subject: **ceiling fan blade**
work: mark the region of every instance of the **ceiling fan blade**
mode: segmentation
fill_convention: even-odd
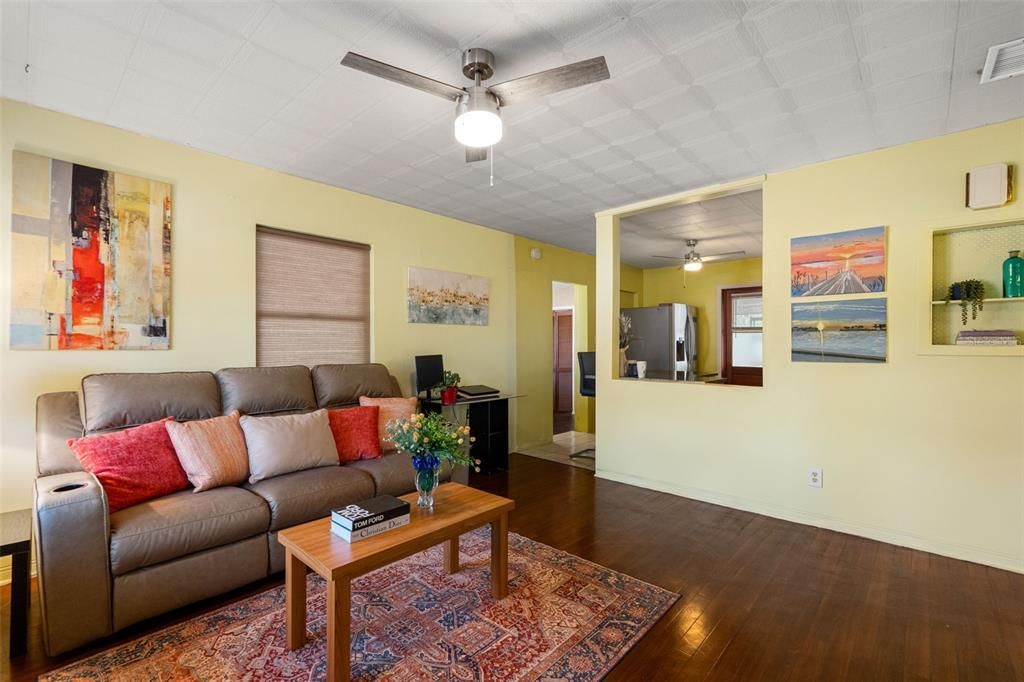
[[[471,163],[488,160],[488,148],[484,147],[477,148],[473,147],[465,147],[465,157],[466,163]]]
[[[669,259],[667,260],[681,261],[685,260],[684,257],[669,256],[659,255],[652,255],[651,258]]]
[[[348,52],[342,60],[341,64],[348,67],[447,99],[451,101],[457,101],[465,93],[463,89],[378,61],[353,52]]]
[[[522,101],[547,95],[607,79],[610,77],[605,58],[602,56],[555,68],[490,86],[488,90],[497,97],[502,107]]]
[[[740,255],[744,255],[746,253],[745,250],[737,250],[739,251],[726,252],[704,256],[700,257],[705,261],[713,261]]]

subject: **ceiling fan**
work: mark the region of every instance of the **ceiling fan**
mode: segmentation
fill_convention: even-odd
[[[654,255],[653,258],[661,258],[682,261],[681,265],[683,270],[690,272],[695,272],[701,270],[705,261],[710,262],[744,254],[747,252],[740,250],[703,256],[695,250],[699,240],[693,239],[685,240],[686,245],[690,250],[682,258],[670,256]]]
[[[489,86],[481,84],[493,75],[495,62],[493,53],[483,48],[469,48],[462,53],[462,73],[474,83],[462,88],[442,82],[351,52],[347,53],[340,63],[345,66],[456,102],[455,139],[466,147],[466,163],[487,160],[488,148],[500,141],[502,134],[501,110],[508,105],[608,79],[610,76],[604,56],[593,58]]]

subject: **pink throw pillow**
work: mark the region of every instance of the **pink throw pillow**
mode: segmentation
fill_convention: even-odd
[[[397,450],[396,445],[387,438],[386,430],[387,424],[396,419],[404,419],[416,413],[418,400],[414,397],[408,398],[397,397],[383,398],[374,398],[363,396],[359,398],[360,406],[379,406],[378,434],[382,450],[386,452]]]
[[[87,436],[68,440],[68,444],[86,471],[96,476],[106,493],[111,513],[148,500],[186,489],[190,483],[180,464],[165,425],[174,419],[169,417],[158,421],[115,432]]]
[[[240,425],[240,412],[236,410],[225,416],[187,422],[168,421],[166,428],[180,463],[196,492],[223,486],[242,484],[249,477],[247,450],[243,432]]]

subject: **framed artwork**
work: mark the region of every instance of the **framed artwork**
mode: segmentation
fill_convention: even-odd
[[[15,151],[12,164],[12,289],[10,339],[11,349],[68,350],[168,350],[171,283],[171,185],[162,182]]]
[[[878,363],[886,362],[887,356],[887,302],[885,298],[859,298],[844,300],[792,303],[791,333],[792,339],[791,353],[793,362]]]
[[[791,240],[791,295],[795,297],[847,294],[863,294],[884,292],[886,281],[886,251],[884,226],[872,227],[820,235],[795,238]]]
[[[490,280],[484,277],[416,267],[410,267],[408,289],[408,322],[415,323],[472,325],[488,325]]]

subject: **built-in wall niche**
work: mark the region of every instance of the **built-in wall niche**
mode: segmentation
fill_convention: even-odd
[[[947,230],[939,230],[932,233],[931,302],[931,348],[955,350],[955,354],[974,355],[1024,355],[1024,307],[1024,297],[1006,298],[1003,294],[1003,264],[1011,250],[1024,250],[1024,223],[985,225]],[[983,283],[985,289],[983,308],[973,320],[968,304],[967,325],[963,324],[960,302],[956,300],[946,301],[949,285],[968,280],[977,280]],[[957,345],[957,335],[963,330],[1005,330],[1013,330],[1018,340],[1018,346],[975,346]]]

